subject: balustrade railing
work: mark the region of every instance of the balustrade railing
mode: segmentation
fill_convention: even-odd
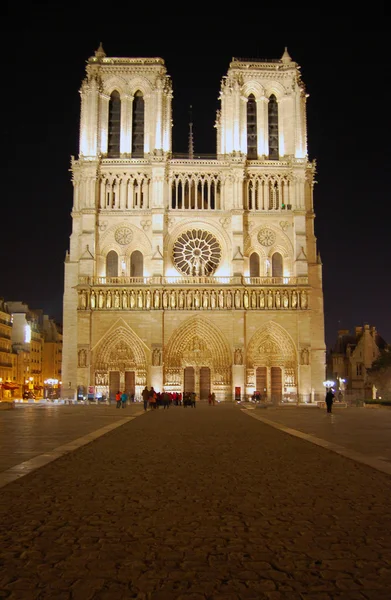
[[[188,286],[233,285],[256,286],[275,286],[308,285],[308,276],[286,277],[256,277],[234,276],[171,276],[131,277],[124,276],[114,277],[97,277],[81,276],[79,279],[79,285],[94,286],[162,286],[170,285],[179,286]]]

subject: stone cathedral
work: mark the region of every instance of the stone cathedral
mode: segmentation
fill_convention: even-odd
[[[71,168],[74,191],[70,245],[65,261],[63,364],[63,397],[80,395],[111,398],[119,389],[139,397],[145,385],[173,392],[195,391],[201,400],[214,391],[218,400],[233,400],[259,392],[264,401],[276,403],[286,400],[313,401],[324,391],[325,357],[322,270],[314,233],[313,191],[316,165],[307,157],[306,94],[299,67],[285,50],[281,59],[233,59],[221,81],[216,124],[216,156],[194,156],[191,124],[188,153],[176,156],[172,151],[172,83],[163,58],[128,58],[108,57],[101,46],[87,62],[85,78],[81,86],[80,146],[78,159],[72,158]]]

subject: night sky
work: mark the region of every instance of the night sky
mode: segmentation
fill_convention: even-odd
[[[21,300],[61,322],[65,252],[68,248],[71,229],[72,190],[69,158],[78,154],[80,103],[79,89],[85,72],[85,63],[102,42],[107,56],[158,56],[163,58],[173,83],[173,152],[186,152],[188,145],[188,110],[193,107],[195,153],[216,153],[215,119],[221,78],[226,74],[232,57],[280,59],[286,45],[293,60],[299,63],[308,94],[307,109],[309,158],[317,162],[317,184],[314,191],[315,231],[323,264],[326,340],[328,349],[335,341],[339,327],[351,329],[366,322],[373,326],[391,344],[391,198],[389,177],[390,153],[389,34],[384,3],[370,3],[370,13],[357,13],[357,3],[317,3],[316,15],[304,1],[292,14],[286,9],[263,8],[251,15],[250,5],[245,5],[246,17],[219,20],[197,11],[193,16],[161,15],[157,17],[124,9],[121,3],[108,5],[99,12],[98,5],[88,4],[94,14],[87,15],[87,5],[34,3],[20,13],[21,4],[13,3],[3,21],[10,42],[3,41],[3,64],[9,72],[3,74],[3,120],[5,127],[2,148],[1,236],[0,241],[0,295],[6,300]]]

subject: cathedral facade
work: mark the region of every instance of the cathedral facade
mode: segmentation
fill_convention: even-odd
[[[281,59],[266,60],[233,58],[221,83],[220,106],[216,116],[217,150],[215,158],[194,156],[190,134],[188,155],[172,154],[172,84],[162,58],[109,58],[101,46],[88,61],[81,91],[80,149],[78,159],[72,158],[74,196],[70,245],[65,262],[62,393],[67,398],[83,395],[111,398],[120,389],[139,397],[145,385],[172,392],[195,391],[201,400],[214,391],[218,400],[241,399],[258,391],[265,402],[292,400],[311,402],[324,391],[325,357],[322,270],[314,233],[313,189],[316,166],[307,157],[306,94],[299,67],[285,51]]]

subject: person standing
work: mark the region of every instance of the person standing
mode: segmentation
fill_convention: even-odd
[[[335,395],[331,389],[331,388],[327,391],[325,400],[327,408],[327,413],[331,413],[332,411],[332,407]]]
[[[125,408],[127,403],[128,397],[127,393],[124,391],[121,395],[121,402],[122,408]]]
[[[144,411],[147,411],[148,405],[149,395],[149,391],[146,385],[144,389],[142,392],[143,403],[144,407]]]
[[[116,404],[116,408],[120,408],[121,406],[121,395],[120,391],[118,391],[115,396]]]

